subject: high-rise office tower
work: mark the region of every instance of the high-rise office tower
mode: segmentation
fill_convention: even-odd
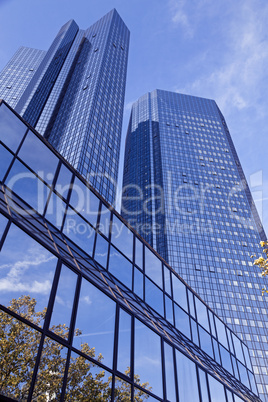
[[[265,239],[265,234],[254,204],[225,120],[214,100],[206,99],[159,90],[156,90],[141,97],[133,106],[126,141],[123,186],[122,214],[197,293],[247,344],[250,349],[259,390],[264,399],[268,392],[267,296],[262,298],[263,279],[257,269],[252,266],[251,254],[260,254],[259,241]]]
[[[225,402],[260,402],[247,346],[235,334],[132,228],[128,227],[121,217],[55,149],[4,102],[0,101],[0,358],[0,401],[114,401]]]
[[[46,53],[33,49],[20,49],[5,68],[0,78],[0,97],[10,103],[21,116],[41,133],[110,203],[114,203],[116,192],[120,147],[129,41],[129,31],[115,9],[106,15],[86,30],[80,30],[76,23],[72,20],[66,23],[60,30],[49,49]]]

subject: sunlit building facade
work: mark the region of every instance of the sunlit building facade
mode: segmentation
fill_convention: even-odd
[[[263,279],[257,269],[252,266],[251,254],[260,254],[260,241],[266,238],[224,118],[215,101],[161,90],[156,90],[141,97],[133,106],[126,140],[123,185],[122,215],[175,270],[219,316],[249,347],[260,394],[264,401],[268,392],[268,351],[267,332],[268,324],[267,315],[268,297],[262,295]]]
[[[6,104],[0,101],[0,300],[1,400],[14,401],[50,400],[155,401],[221,401],[260,401],[257,390],[248,348],[178,275],[121,217],[51,145]]]
[[[118,172],[121,132],[123,113],[128,54],[129,40],[129,30],[115,9],[85,30],[81,30],[73,19],[66,23],[60,30],[47,52],[24,48],[19,49],[0,76],[0,97],[5,100],[30,124],[38,130],[62,155],[69,162],[112,204],[115,200]]]

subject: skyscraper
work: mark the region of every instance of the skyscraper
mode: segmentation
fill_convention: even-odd
[[[133,106],[126,141],[123,186],[122,214],[131,224],[158,252],[197,293],[248,345],[251,354],[259,391],[264,399],[268,391],[267,297],[262,297],[263,280],[256,268],[252,267],[251,254],[260,254],[259,241],[265,239],[265,234],[254,204],[225,120],[214,100],[206,99],[159,90],[156,90],[141,97]]]
[[[18,113],[44,136],[110,203],[114,203],[117,182],[125,88],[129,40],[129,31],[115,9],[106,15],[86,30],[80,30],[75,21],[71,20],[62,27],[47,52],[23,48],[18,51],[0,76],[0,96],[13,106]]]
[[[5,103],[0,101],[0,354],[0,399],[6,401],[48,401],[52,400],[91,401],[113,401],[226,402],[260,402],[247,346],[225,324],[178,275],[121,217],[52,146]]]

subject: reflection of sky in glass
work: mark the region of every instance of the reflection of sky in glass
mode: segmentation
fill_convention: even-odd
[[[50,329],[53,325],[66,324],[68,328],[70,326],[70,322],[75,292],[77,279],[77,275],[70,269],[63,265],[61,270],[56,296],[54,303],[53,310],[50,323]]]
[[[62,163],[55,187],[56,191],[62,195],[65,199],[67,198],[69,189],[72,175],[71,171]]]
[[[45,216],[47,220],[60,230],[61,228],[62,222],[66,207],[66,203],[59,197],[53,192],[52,191],[49,201]]]
[[[176,351],[177,373],[178,378],[179,394],[179,400],[184,401],[188,401],[190,395],[192,401],[199,401],[199,395],[197,382],[196,367],[194,362],[193,362],[177,350]],[[224,399],[221,400],[224,401]]]
[[[146,247],[145,248],[145,272],[156,284],[162,288],[162,265],[160,260]]]
[[[112,230],[112,235],[111,239],[112,243],[130,259],[132,260],[133,240],[133,235],[131,231],[114,215],[113,217]]]
[[[28,295],[36,299],[37,303],[36,307],[36,311],[42,311],[47,305],[55,270],[57,259],[52,254],[24,232],[14,225],[11,225],[0,255],[0,279],[1,303],[8,307],[11,298],[17,298],[23,295]]]
[[[165,373],[166,383],[167,399],[170,401],[176,401],[175,377],[174,370],[173,351],[171,346],[165,343],[164,342],[165,363]]]
[[[115,313],[115,302],[83,278],[81,289],[77,317],[75,327],[82,331],[82,335],[74,338],[74,346],[80,349],[81,343],[87,342],[90,348],[95,347],[96,359],[99,354],[103,354],[103,358],[102,362],[110,367],[112,366],[114,339]]]
[[[201,391],[202,398],[202,402],[209,402],[209,398],[208,394],[206,378],[205,372],[199,368],[198,370],[199,376],[199,380]]]
[[[163,298],[163,294],[161,290],[151,281],[147,278],[145,278],[145,301],[160,314],[164,316]]]
[[[143,268],[143,245],[140,240],[136,237],[135,238],[135,264],[139,266],[142,270]]]
[[[0,180],[3,180],[4,177],[8,168],[13,157],[13,155],[5,148],[0,144]]]
[[[131,338],[131,316],[123,310],[121,308],[120,310],[119,320],[118,351],[117,370],[121,371],[122,373],[126,373],[125,372],[130,365],[130,360]]]
[[[211,399],[214,402],[220,402],[225,401],[224,386],[215,379],[212,376],[208,375],[209,380],[209,384]]]
[[[108,246],[108,242],[100,235],[98,235],[97,238],[95,251],[95,255],[94,256],[95,260],[105,268],[106,268],[107,262]]]
[[[8,221],[8,219],[0,213],[0,241],[6,227],[6,225]]]
[[[9,188],[26,202],[38,212],[42,215],[49,192],[49,188],[46,186],[32,173],[21,163],[17,160],[16,160],[10,171],[6,180],[6,184]]]
[[[162,389],[162,380],[161,357],[160,337],[146,326],[136,319],[135,322],[135,343],[134,341],[135,348],[134,355],[135,353],[134,362],[134,374],[139,376],[141,383],[145,382],[149,382],[149,384],[152,388],[152,392],[161,397],[163,392]]]
[[[24,123],[20,120],[3,104],[2,104],[0,108],[0,140],[8,146],[12,151],[16,152],[17,149],[27,128]]]
[[[132,264],[121,254],[113,247],[111,246],[110,250],[109,263],[109,272],[112,274],[131,290],[132,287]]]
[[[187,311],[188,311],[186,293],[186,288],[184,284],[172,273],[173,292],[173,296],[175,301],[183,308]]]
[[[19,157],[34,171],[44,180],[49,184],[52,182],[56,169],[58,163],[58,159],[54,153],[42,142],[39,139],[36,135],[29,131],[18,154]]]

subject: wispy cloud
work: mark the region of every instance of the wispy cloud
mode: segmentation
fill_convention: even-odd
[[[169,0],[169,6],[171,18],[172,23],[183,28],[186,35],[190,37],[192,37],[194,33],[193,25],[190,21],[186,11],[185,12],[186,6],[186,1],[184,0]]]

